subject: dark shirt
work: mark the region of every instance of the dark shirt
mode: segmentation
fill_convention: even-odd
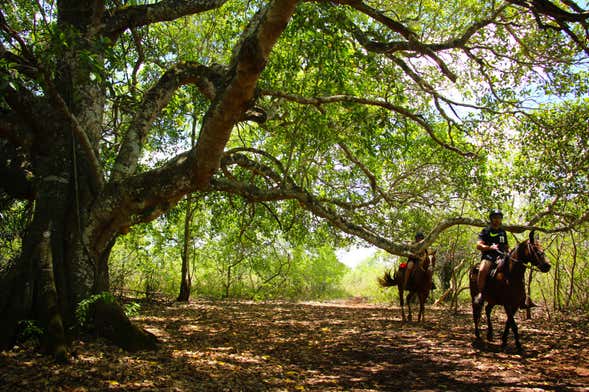
[[[503,228],[494,229],[490,226],[483,229],[479,234],[478,238],[484,242],[484,244],[489,246],[494,244],[498,244],[499,250],[503,252],[507,252],[508,248],[507,233]],[[490,260],[496,260],[496,258],[500,256],[500,253],[494,250],[489,250],[487,251],[482,251],[482,258]]]

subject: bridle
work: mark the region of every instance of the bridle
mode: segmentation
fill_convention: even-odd
[[[521,244],[515,249],[507,255],[507,259],[514,264],[519,264],[529,269],[534,270],[541,271],[538,265],[541,261],[545,259],[545,252],[541,250],[534,244],[533,244],[527,239],[526,246],[531,259],[532,256],[534,260],[530,259],[525,261],[520,257]],[[512,256],[516,252],[517,257]]]
[[[539,249],[537,245],[533,244],[528,241],[527,244],[528,249],[528,253],[533,256],[535,263],[533,263],[530,259],[528,268],[540,270],[538,266],[542,261],[545,262],[545,253],[543,250]]]

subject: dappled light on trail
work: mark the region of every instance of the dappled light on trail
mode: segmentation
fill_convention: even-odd
[[[2,353],[0,357],[0,385],[11,390],[97,391],[102,390],[245,391],[283,390],[290,391],[330,391],[451,390],[455,391],[488,390],[583,390],[589,383],[589,345],[587,318],[569,318],[550,322],[538,314],[533,320],[519,320],[521,332],[525,335],[523,355],[518,354],[511,339],[505,351],[495,342],[473,345],[472,318],[467,309],[455,315],[446,309],[430,308],[431,317],[424,323],[401,323],[399,309],[380,305],[349,303],[311,303],[226,301],[222,302],[197,301],[190,304],[146,304],[136,321],[160,338],[160,351],[127,353],[100,340],[73,344],[76,355],[68,365],[58,366],[46,357],[24,348]],[[496,322],[503,320],[498,313]]]

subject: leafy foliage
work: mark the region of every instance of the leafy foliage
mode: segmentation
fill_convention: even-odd
[[[101,293],[93,295],[79,302],[76,309],[76,317],[78,324],[82,327],[87,327],[93,322],[92,319],[91,309],[94,304],[99,301],[102,301],[106,303],[114,303],[116,299],[111,292],[102,292]]]

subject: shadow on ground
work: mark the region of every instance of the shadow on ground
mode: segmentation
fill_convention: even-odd
[[[554,323],[542,318],[519,322],[525,352],[522,356],[516,352],[511,338],[507,350],[502,350],[499,343],[484,343],[473,346],[471,318],[468,312],[453,314],[445,309],[428,309],[426,323],[401,323],[397,308],[357,304],[270,302],[272,303],[196,301],[190,304],[147,305],[137,321],[160,338],[160,351],[129,354],[99,341],[75,344],[77,358],[69,365],[60,367],[27,349],[2,353],[0,358],[2,390],[48,390],[89,391],[106,390],[235,391],[296,390],[339,391],[449,390],[456,391],[493,390],[501,391],[550,390],[583,390],[589,383],[589,345],[586,328],[587,320],[565,320]],[[498,331],[503,319],[499,311],[494,320]]]

